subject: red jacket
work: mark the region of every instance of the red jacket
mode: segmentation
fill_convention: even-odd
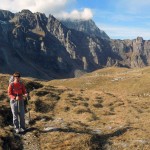
[[[11,100],[13,100],[17,97],[15,96],[19,96],[19,100],[22,100],[23,99],[23,95],[26,94],[26,90],[24,84],[19,82],[14,82],[10,84],[9,83],[8,90],[8,95]]]

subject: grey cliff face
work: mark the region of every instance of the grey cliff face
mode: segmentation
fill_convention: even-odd
[[[146,41],[141,37],[137,37],[137,39],[133,40],[111,40],[111,44],[112,50],[114,53],[118,54],[119,60],[120,60],[119,63],[121,66],[130,67],[128,68],[143,67],[149,65],[150,65],[149,57],[150,49],[150,41]]]
[[[92,20],[72,20],[68,19],[66,20],[61,20],[62,23],[67,27],[71,29],[78,30],[76,31],[81,31],[88,34],[93,36],[96,37],[94,36],[100,37],[100,38],[109,40],[110,39],[109,37],[104,31],[100,30]]]
[[[21,12],[14,14],[8,11],[0,10],[0,65],[2,66],[0,72],[5,73],[12,73],[17,70],[21,72],[25,76],[30,76],[43,79],[62,78],[72,77],[81,75],[85,72],[89,72],[97,69],[113,65],[127,67],[141,67],[145,66],[150,65],[150,41],[146,41],[139,37],[134,40],[110,40],[106,35],[106,38],[102,38],[100,34],[97,35],[98,31],[101,32],[95,26],[95,24],[92,25],[93,22],[88,23],[90,26],[86,28],[83,25],[83,28],[77,30],[69,28],[62,23],[50,14],[48,18],[44,14],[40,13],[33,13],[28,10],[22,10]],[[91,31],[89,31],[89,27],[91,27]]]

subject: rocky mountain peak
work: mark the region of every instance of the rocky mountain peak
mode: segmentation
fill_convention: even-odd
[[[144,41],[142,37],[137,37],[136,42],[139,43],[143,43],[143,41]]]
[[[13,18],[14,16],[15,15],[11,12],[6,10],[1,10],[0,8],[0,20],[3,21],[7,21]]]
[[[32,12],[31,11],[27,9],[24,9],[20,12],[23,13],[28,14],[32,14]]]
[[[35,14],[36,13],[33,13],[29,10],[23,9],[25,10],[23,10],[20,12],[15,14],[14,18],[11,19],[11,23],[12,21],[15,25],[19,26],[18,25],[23,27],[27,29],[27,28],[34,29],[36,28],[37,24],[38,17],[36,16],[39,16],[39,13]]]
[[[106,40],[110,39],[108,35],[103,31],[99,29],[96,25],[93,20],[89,19],[91,20],[74,20],[69,19],[65,20],[61,20],[62,23],[69,28],[72,29],[79,31],[81,31],[85,33],[90,35],[99,37],[103,39],[108,39]]]

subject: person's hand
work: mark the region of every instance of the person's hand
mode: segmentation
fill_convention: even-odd
[[[14,99],[19,100],[19,96],[15,96],[17,97]]]
[[[29,97],[28,96],[27,92],[26,94],[24,94],[25,97]]]

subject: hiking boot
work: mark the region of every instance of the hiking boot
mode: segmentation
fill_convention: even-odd
[[[20,128],[20,132],[25,132],[27,130],[24,128]]]
[[[19,132],[19,129],[15,129],[15,131],[18,135]]]

